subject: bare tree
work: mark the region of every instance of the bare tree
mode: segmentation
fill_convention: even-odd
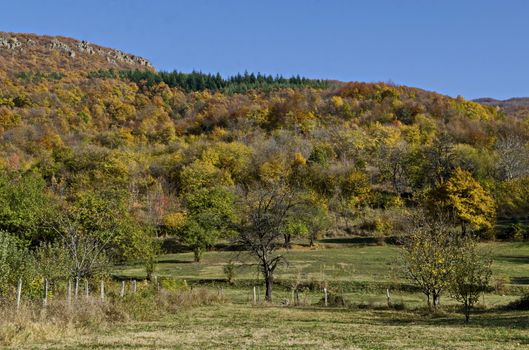
[[[520,177],[525,176],[529,174],[529,147],[527,147],[527,142],[523,137],[514,134],[499,138],[495,146],[496,152],[498,157],[497,166],[498,177],[503,180],[509,180]]]
[[[265,184],[259,183],[242,190],[242,204],[241,209],[242,215],[241,226],[235,241],[249,251],[257,260],[264,278],[266,290],[266,301],[272,301],[272,293],[274,274],[277,267],[284,259],[279,249],[284,247],[284,229],[289,214],[297,204],[295,193],[285,185],[279,184]]]
[[[107,251],[116,233],[112,230],[107,231],[105,235],[95,235],[91,232],[87,232],[81,224],[73,219],[65,215],[59,218],[59,226],[54,228],[61,237],[64,247],[68,253],[71,261],[71,273],[73,277],[80,278],[90,276],[108,266],[108,258]]]
[[[406,142],[403,141],[395,145],[383,145],[380,149],[380,156],[378,157],[379,167],[385,180],[389,181],[394,191],[399,195],[405,192],[408,188],[410,184],[409,174],[407,173],[408,161],[407,159],[409,150]]]

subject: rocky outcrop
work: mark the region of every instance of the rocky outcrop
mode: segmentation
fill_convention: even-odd
[[[5,33],[0,32],[0,56],[8,54],[12,56],[18,54],[21,58],[25,54],[42,55],[44,61],[46,55],[56,52],[72,60],[78,60],[77,66],[91,60],[95,62],[94,66],[98,67],[106,64],[107,68],[125,68],[154,69],[150,62],[144,58],[123,52],[119,50],[107,48],[87,42],[64,37],[60,37],[40,36],[31,34]]]
[[[0,48],[3,48],[13,50],[23,45],[22,44],[16,37],[1,37],[0,35]]]

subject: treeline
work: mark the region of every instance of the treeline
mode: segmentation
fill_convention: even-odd
[[[219,91],[226,93],[242,93],[252,90],[269,91],[273,89],[294,88],[311,88],[324,89],[331,86],[330,81],[300,77],[299,75],[288,78],[278,75],[277,76],[249,73],[239,74],[226,78],[222,77],[219,73],[215,74],[205,73],[194,71],[190,73],[186,73],[175,71],[170,72],[164,71],[156,72],[145,70],[124,70],[118,71],[111,69],[92,72],[87,75],[91,78],[98,78],[125,79],[133,82],[151,87],[162,82],[173,88],[176,87],[188,92],[209,90],[214,92]]]

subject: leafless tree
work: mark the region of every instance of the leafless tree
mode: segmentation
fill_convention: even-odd
[[[529,148],[525,139],[518,135],[512,135],[504,136],[499,139],[496,144],[495,147],[498,158],[497,165],[497,170],[499,178],[503,180],[509,180],[529,175]]]
[[[408,146],[405,142],[398,143],[400,144],[389,146],[385,146],[381,147],[379,161],[380,162],[379,166],[384,176],[391,184],[395,193],[400,194],[404,193],[410,184],[409,178],[407,172],[407,168],[408,164],[406,164],[407,160],[406,158],[409,151]]]
[[[297,206],[296,194],[285,185],[277,184],[268,184],[258,183],[241,190],[241,205],[242,219],[239,233],[235,239],[236,243],[242,246],[254,256],[257,260],[265,280],[266,296],[267,301],[272,301],[272,291],[275,271],[278,265],[285,260],[280,249],[284,247],[284,229],[289,213]]]
[[[116,234],[116,230],[110,227],[103,233],[96,234],[96,233],[87,231],[85,227],[80,223],[67,215],[63,215],[58,218],[53,228],[61,236],[61,241],[69,256],[71,263],[71,273],[72,277],[81,278],[94,275],[94,274],[103,270],[108,266],[108,253],[112,242]],[[99,219],[93,218],[94,222]]]

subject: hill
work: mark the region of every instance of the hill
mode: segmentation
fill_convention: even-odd
[[[87,72],[102,69],[153,69],[152,65],[146,59],[117,50],[107,48],[87,42],[59,36],[46,36],[30,34],[0,32],[0,69],[9,72],[32,71],[63,73],[71,71],[78,71]]]
[[[2,33],[0,42],[0,167],[8,184],[14,178],[37,177],[53,202],[67,207],[87,193],[108,198],[110,192],[119,197],[131,221],[141,227],[154,226],[159,233],[174,234],[188,213],[188,194],[199,188],[222,188],[232,192],[253,182],[278,182],[303,194],[314,206],[315,213],[301,231],[315,235],[358,234],[392,235],[407,231],[407,219],[421,201],[453,177],[456,169],[462,169],[494,202],[498,217],[508,221],[501,226],[511,234],[511,222],[526,217],[529,194],[525,189],[529,174],[525,159],[529,130],[523,122],[500,113],[496,108],[460,98],[456,99],[416,88],[380,83],[340,83],[295,77],[289,78],[244,74],[229,78],[200,73],[158,72],[143,58],[69,38]],[[17,220],[2,228],[39,241],[36,226],[29,230],[26,221]],[[496,213],[490,212],[470,224],[482,232],[492,229]],[[515,229],[524,236],[526,230],[523,221]],[[6,197],[14,190],[5,184]],[[516,143],[502,142],[506,139],[522,140]],[[14,215],[14,209],[4,215]]]
[[[520,97],[522,98],[512,98],[505,100],[498,100],[491,98],[482,98],[474,100],[476,102],[484,105],[496,107],[502,110],[508,115],[523,119],[529,117],[529,98]]]

